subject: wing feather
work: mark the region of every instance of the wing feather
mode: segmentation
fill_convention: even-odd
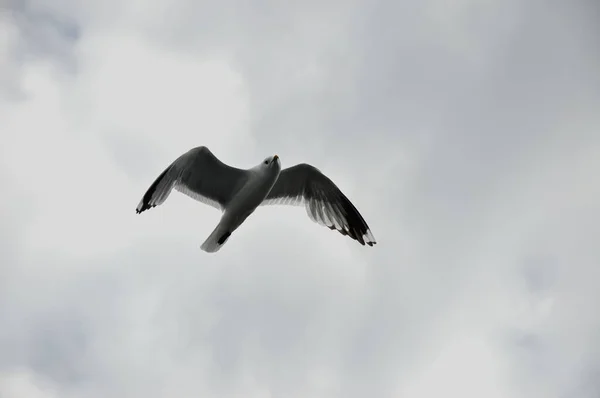
[[[376,242],[374,237],[362,216],[350,201],[330,179],[313,166],[304,163],[282,170],[275,184],[261,205],[281,204],[286,205],[303,205],[310,219],[319,224],[325,226],[357,241],[362,245],[373,246]]]
[[[205,146],[200,146],[191,149],[179,157],[160,174],[146,192],[142,198],[136,209],[137,214],[161,204],[167,199],[173,188],[182,193],[194,199],[223,211],[231,199],[247,180],[248,176],[245,170],[232,167],[222,162]]]

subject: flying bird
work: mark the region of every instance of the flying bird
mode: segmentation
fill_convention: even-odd
[[[206,146],[199,146],[191,149],[176,159],[156,178],[142,198],[136,209],[137,214],[161,204],[166,200],[173,188],[192,198],[222,211],[222,216],[218,224],[201,246],[201,249],[209,253],[217,252],[227,241],[231,235],[259,205],[280,204],[305,206],[307,214],[314,222],[325,226],[357,241],[362,245],[373,246],[376,242],[374,237],[362,216],[351,202],[330,179],[313,166],[303,163],[282,170],[278,155],[267,157],[257,166],[247,169],[236,168],[223,163]]]

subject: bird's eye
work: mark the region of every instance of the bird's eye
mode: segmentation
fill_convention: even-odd
[[[265,160],[264,163],[265,165],[268,164],[268,160]]]

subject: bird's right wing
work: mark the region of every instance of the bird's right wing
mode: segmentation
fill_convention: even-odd
[[[200,146],[190,150],[179,157],[159,175],[144,195],[136,209],[137,214],[161,204],[166,200],[173,188],[182,193],[194,199],[223,211],[230,200],[246,181],[248,177],[247,171],[226,165],[213,155],[211,151],[205,146]]]

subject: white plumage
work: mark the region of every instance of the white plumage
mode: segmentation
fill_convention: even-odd
[[[215,157],[207,147],[201,146],[190,150],[179,157],[159,175],[144,195],[136,209],[137,214],[159,205],[166,200],[173,188],[192,198],[221,210],[223,214],[219,223],[200,248],[207,252],[216,252],[221,248],[231,235],[259,205],[279,204],[290,205],[304,205],[310,218],[316,222],[351,238],[362,244],[372,246],[376,241],[362,216],[349,200],[330,179],[313,166],[304,163],[282,170],[278,155],[264,159],[259,165],[249,169],[241,169],[229,166]]]

